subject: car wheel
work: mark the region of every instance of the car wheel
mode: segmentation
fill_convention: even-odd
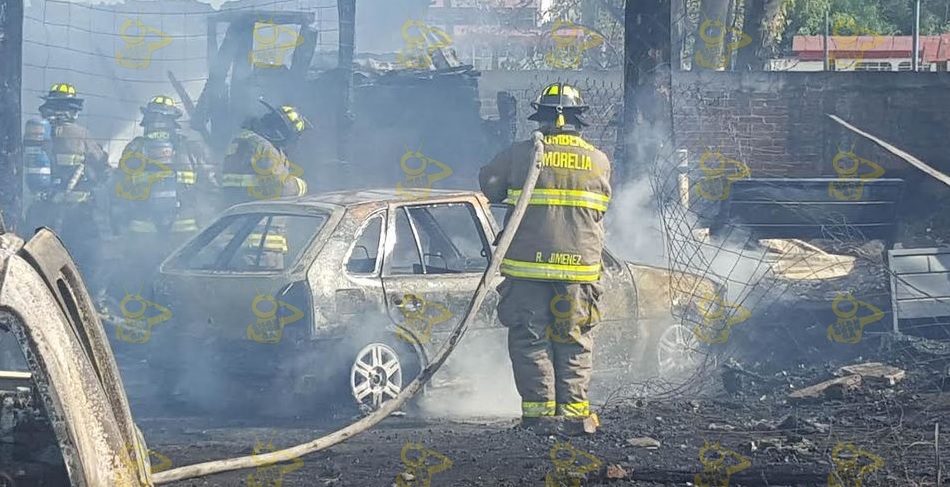
[[[419,373],[419,362],[414,351],[405,346],[395,345],[387,341],[374,341],[362,347],[353,357],[350,372],[349,389],[352,397],[362,412],[375,412],[386,402],[395,398]]]
[[[701,367],[707,357],[706,353],[702,350],[701,342],[697,339],[695,333],[685,326],[678,324],[673,324],[662,333],[658,339],[657,346],[657,369],[660,377],[674,379],[682,378]]]

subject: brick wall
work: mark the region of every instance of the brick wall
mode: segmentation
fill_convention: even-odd
[[[785,72],[732,73],[727,72],[675,72],[674,77],[674,122],[676,148],[688,149],[691,163],[695,165],[706,147],[719,148],[724,155],[747,163],[755,177],[785,177],[834,176],[832,161],[839,147],[846,150],[853,148],[855,154],[883,165],[888,175],[918,180],[927,177],[867,141],[850,133],[824,114],[834,114],[862,129],[887,140],[937,168],[950,174],[950,138],[943,134],[950,132],[950,76],[940,73],[878,72],[820,73]],[[495,92],[506,89],[519,98],[519,137],[525,137],[532,126],[522,120],[531,112],[528,103],[546,83],[557,81],[575,82],[587,95],[595,130],[590,135],[608,151],[615,142],[615,133],[601,130],[622,107],[622,74],[617,72],[523,72],[496,71],[484,72],[479,82],[483,116],[494,116]]]
[[[689,149],[691,163],[705,151],[704,146],[720,147],[723,154],[746,163],[757,177],[781,177],[834,176],[832,161],[839,149],[853,149],[856,155],[881,164],[889,175],[919,180],[922,175],[903,162],[843,128],[824,114],[834,114],[863,130],[883,138],[939,169],[950,173],[950,138],[944,136],[950,126],[950,77],[936,73],[820,73],[774,72],[762,73],[678,72],[675,79],[674,116],[676,147]]]

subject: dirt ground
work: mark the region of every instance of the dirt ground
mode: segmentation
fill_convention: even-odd
[[[867,346],[851,349],[853,357],[806,367],[804,357],[796,363],[748,362],[740,368],[719,366],[704,373],[706,393],[678,393],[664,400],[626,399],[598,407],[603,426],[595,438],[549,438],[514,429],[515,418],[453,419],[392,416],[373,429],[328,450],[301,458],[299,462],[228,473],[170,484],[178,486],[278,485],[291,486],[386,486],[398,485],[507,486],[587,485],[671,486],[675,485],[722,486],[935,486],[940,459],[950,457],[945,439],[935,451],[935,425],[950,426],[950,396],[943,392],[949,354],[939,353],[924,354],[908,345],[884,348],[866,338]],[[258,442],[280,448],[309,440],[328,430],[326,422],[154,418],[139,417],[138,421],[152,450],[165,456],[178,466],[251,453]],[[908,375],[894,386],[864,380],[858,389],[806,402],[791,402],[787,393],[831,378],[839,365],[877,360],[904,368]],[[429,451],[424,464],[430,468],[440,463],[439,453],[452,464],[432,473],[427,484],[424,467],[412,471],[401,457],[402,450],[417,444]],[[556,469],[551,455],[554,448],[561,464],[575,466],[573,475]],[[251,483],[265,475],[283,479],[282,483]],[[597,461],[588,473],[577,474],[577,469]],[[407,461],[416,461],[415,451],[406,451]],[[554,484],[556,476],[569,480]]]

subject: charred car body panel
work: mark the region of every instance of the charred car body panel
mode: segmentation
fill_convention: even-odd
[[[499,227],[484,196],[473,191],[429,190],[377,190],[327,193],[321,195],[242,204],[229,209],[217,221],[163,263],[157,299],[174,310],[174,324],[165,330],[169,344],[200,343],[202,354],[217,354],[234,374],[246,379],[252,372],[239,364],[271,364],[295,377],[296,389],[307,389],[300,382],[326,370],[330,351],[351,354],[360,347],[336,345],[341,340],[362,344],[383,343],[390,349],[412,350],[421,365],[440,346],[462,317],[487,265]],[[662,269],[622,262],[605,249],[603,283],[605,292],[601,305],[603,320],[594,330],[603,357],[621,357],[598,361],[597,368],[630,371],[653,345],[647,322],[669,310],[671,299],[669,273]],[[288,251],[296,256],[285,268],[252,272],[220,265],[210,269],[188,264],[219,237],[230,220],[248,215],[278,215],[325,214],[325,221],[311,240],[296,239],[306,247]],[[281,342],[263,346],[244,333],[255,317],[250,306],[255,296],[272,295],[275,308],[299,308],[306,317],[282,327]],[[495,315],[498,294],[491,292],[471,333],[504,331]],[[422,330],[411,322],[420,309],[436,318]],[[246,232],[223,237],[232,241],[220,243],[225,252],[244,240]],[[289,290],[296,290],[295,302],[283,301]],[[637,280],[643,279],[649,284],[645,290]],[[497,286],[504,279],[499,276],[492,285]],[[288,351],[303,354],[289,358]],[[216,259],[219,264],[232,257]],[[166,350],[164,356],[178,355]],[[213,303],[215,297],[227,301]]]
[[[5,473],[16,481],[32,485],[98,486],[103,485],[151,485],[148,455],[141,435],[133,422],[113,355],[82,280],[73,262],[57,237],[47,229],[40,229],[28,243],[10,234],[0,234],[0,266],[3,272],[0,287],[0,341],[6,342],[0,368],[8,378],[28,374],[32,387],[19,386],[20,400],[4,399],[2,419],[17,439],[17,429],[30,428],[29,437],[35,440],[50,432],[51,445],[29,441],[25,448],[13,451],[15,472],[39,472],[35,478],[17,479],[14,472]],[[66,479],[56,475],[57,471],[66,473]]]

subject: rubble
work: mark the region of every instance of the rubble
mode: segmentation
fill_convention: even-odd
[[[789,393],[788,398],[794,400],[813,400],[825,398],[841,398],[850,391],[861,385],[861,375],[850,375],[844,377],[828,380],[812,386]]]
[[[637,438],[630,438],[626,440],[627,444],[633,447],[639,447],[649,449],[657,449],[662,444],[657,440],[650,437],[639,437]]]
[[[606,469],[606,475],[605,473],[607,479],[624,479],[629,478],[630,474],[627,470],[622,467],[618,465],[609,465]]]
[[[865,379],[878,382],[883,382],[890,386],[893,386],[904,378],[906,374],[902,369],[876,362],[865,363],[843,366],[835,373],[840,376],[851,375],[858,375]]]

